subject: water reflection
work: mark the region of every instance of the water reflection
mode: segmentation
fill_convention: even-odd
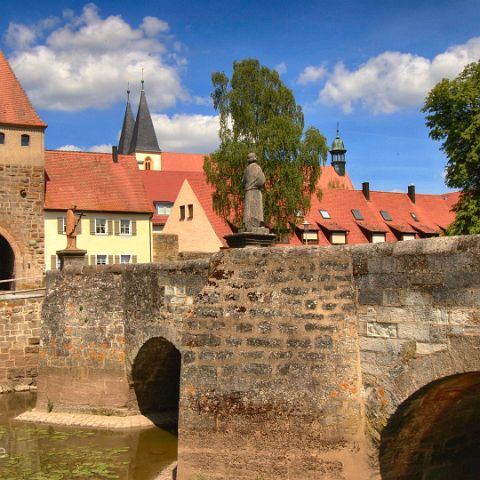
[[[144,480],[153,480],[168,465],[176,459],[177,451],[177,438],[167,431],[156,428],[141,430],[111,431],[39,425],[15,421],[14,417],[35,405],[35,397],[32,393],[0,394],[0,480],[15,480],[19,479],[38,480],[97,479]]]

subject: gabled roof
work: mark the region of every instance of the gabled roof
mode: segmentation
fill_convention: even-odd
[[[1,50],[0,51],[0,124],[27,126],[46,128],[47,126],[39,117]]]
[[[133,136],[135,121],[132,112],[129,99],[128,98],[124,116],[124,117],[120,139],[118,147],[118,154],[127,154],[130,152],[130,148]]]
[[[460,196],[460,192],[453,192],[451,193],[438,195],[416,194],[416,203],[423,211],[427,212],[429,217],[433,223],[437,225],[444,230],[455,220],[455,214],[452,209],[458,201]]]
[[[111,154],[46,150],[45,155],[45,173],[46,177],[45,210],[66,210],[73,204],[77,205],[77,210],[91,211],[110,212],[153,213],[153,208],[147,198],[138,167],[134,156],[118,155],[118,163],[113,162]]]
[[[139,104],[130,147],[130,153],[137,152],[148,152],[157,153],[161,152],[158,143],[145,94],[143,87],[143,81]]]
[[[318,184],[319,188],[323,189],[328,188],[337,188],[350,190],[354,189],[353,183],[347,173],[343,176],[338,175],[334,167],[329,165],[330,166],[322,166],[321,169],[322,172]]]
[[[204,174],[200,172],[170,171],[148,171],[142,170],[140,173],[145,189],[148,200],[152,206],[156,202],[164,201],[174,203],[177,197],[184,180],[197,177],[204,178]],[[154,214],[153,219],[153,224],[164,224],[167,217]],[[164,154],[162,152],[162,161]]]

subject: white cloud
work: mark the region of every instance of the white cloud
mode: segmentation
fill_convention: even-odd
[[[57,148],[57,150],[64,151],[88,152],[109,153],[112,151],[112,145],[106,144],[96,145],[89,147],[80,147],[75,145],[67,144],[69,145],[64,145]]]
[[[174,52],[173,39],[159,40],[156,35],[168,29],[168,23],[154,17],[145,17],[140,28],[133,27],[117,14],[102,19],[95,4],[87,4],[79,17],[70,11],[63,12],[63,23],[48,35],[44,42],[38,43],[32,49],[31,44],[40,37],[38,33],[39,26],[52,28],[53,22],[46,19],[33,26],[10,24],[6,37],[16,44],[15,52],[9,59],[16,73],[35,105],[46,109],[72,111],[90,108],[105,108],[124,99],[127,82],[131,81],[132,101],[136,101],[140,84],[141,73],[143,68],[150,107],[159,109],[175,106],[177,100],[189,100],[189,96],[181,84],[178,68],[186,62]]]
[[[148,16],[144,18],[142,23],[141,28],[149,37],[154,37],[160,33],[165,32],[169,30],[169,26],[167,22],[157,18],[157,17]]]
[[[443,78],[455,78],[468,63],[477,61],[480,57],[480,37],[474,37],[464,44],[450,47],[444,52],[436,56],[432,60],[418,55],[388,51],[370,59],[355,70],[349,70],[343,63],[338,63],[319,94],[318,103],[340,105],[345,113],[351,113],[355,105],[359,104],[375,114],[389,114],[406,107],[419,107],[423,102],[426,95],[433,86]]]
[[[41,20],[35,24],[29,25],[20,24],[15,22],[10,22],[4,36],[5,43],[11,48],[18,51],[30,48],[33,43],[40,37],[42,36],[44,32],[52,29],[58,24],[59,20],[57,17],[48,17]]]
[[[285,62],[282,62],[280,63],[273,68],[278,72],[279,75],[283,75],[283,74],[287,73],[287,67]]]
[[[323,79],[327,72],[326,68],[321,65],[319,66],[307,66],[304,70],[299,76],[297,80],[297,84],[305,85],[311,83],[315,83]]]
[[[163,114],[154,114],[152,117],[160,147],[165,151],[170,151],[190,153],[208,153],[216,149],[219,144],[218,132],[219,128],[219,116],[197,115],[175,115],[171,117]]]

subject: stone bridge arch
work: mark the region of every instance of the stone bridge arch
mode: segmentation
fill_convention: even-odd
[[[469,480],[475,478],[480,470],[480,443],[478,439],[480,435],[480,370],[445,377],[425,385],[401,403],[382,431],[379,452],[380,471],[382,480],[394,480],[402,478],[454,478],[458,480]]]

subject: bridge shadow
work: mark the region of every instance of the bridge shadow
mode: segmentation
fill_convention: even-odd
[[[480,372],[473,372],[443,378],[427,385],[419,390],[400,405],[382,432],[380,450],[381,480],[476,480],[480,478]]]
[[[157,426],[168,431],[174,435],[178,435],[178,426],[181,358],[181,354],[174,345],[163,337],[156,337],[149,340],[142,346],[135,359],[132,370],[132,376],[135,393],[140,412],[149,419]]]

